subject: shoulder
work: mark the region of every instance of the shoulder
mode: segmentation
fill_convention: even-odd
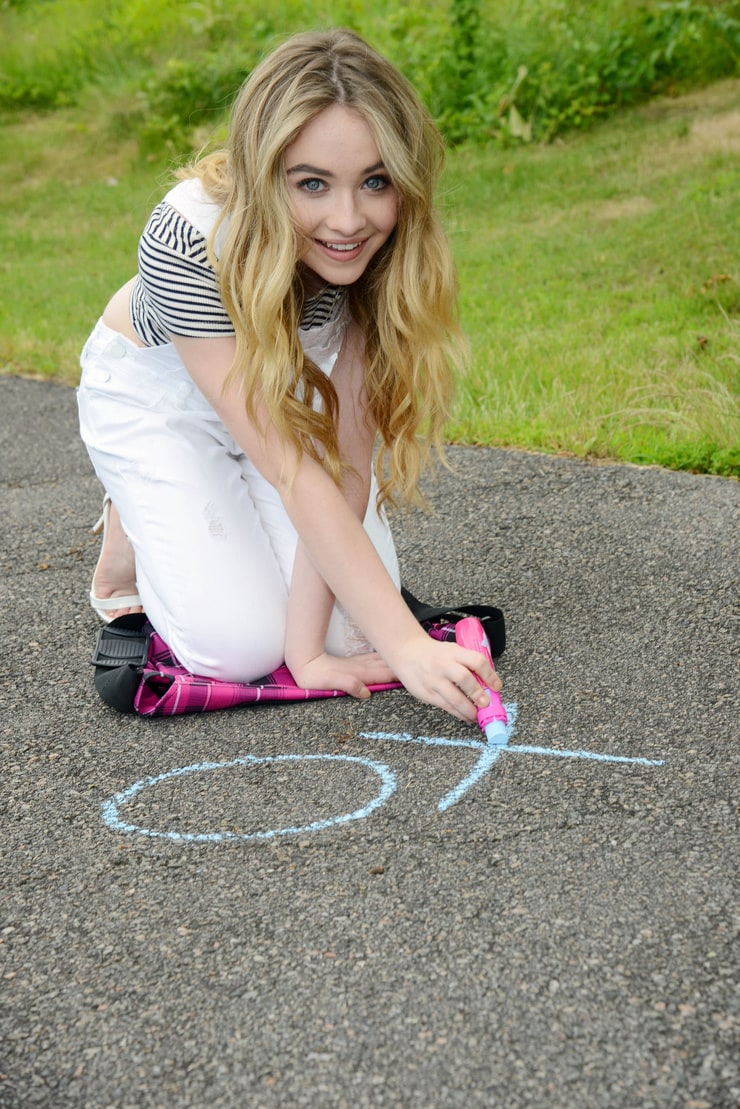
[[[207,196],[200,180],[196,178],[189,178],[179,182],[164,196],[164,202],[172,207],[207,239],[220,214],[220,206],[211,200]]]
[[[145,236],[167,242],[180,252],[207,254],[207,243],[221,215],[221,206],[209,198],[198,178],[189,178],[179,182],[168,192],[152,214],[145,230]],[[225,220],[219,226],[214,244],[216,258],[222,253],[220,249],[227,229]]]

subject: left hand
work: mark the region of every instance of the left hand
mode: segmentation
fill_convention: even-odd
[[[383,684],[399,681],[378,653],[373,652],[346,657],[339,657],[323,652],[306,662],[290,667],[294,679],[302,688],[325,689],[336,689],[355,697],[363,699],[370,697],[369,685]]]

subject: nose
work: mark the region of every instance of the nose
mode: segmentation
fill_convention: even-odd
[[[327,229],[344,238],[350,238],[360,232],[366,224],[366,220],[362,210],[361,200],[354,189],[336,190],[333,196],[331,209],[326,219]]]

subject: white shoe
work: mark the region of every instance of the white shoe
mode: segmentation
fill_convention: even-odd
[[[93,534],[103,533],[101,552],[93,577],[89,597],[91,606],[99,617],[105,624],[110,623],[112,618],[108,614],[109,612],[132,607],[142,607],[142,601],[138,594],[105,598],[98,598],[95,593],[95,579],[105,543],[111,504],[111,499],[109,495],[105,494],[101,516],[92,529]]]

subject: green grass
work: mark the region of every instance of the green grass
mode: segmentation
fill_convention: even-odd
[[[740,280],[737,198],[740,193],[740,81],[726,81],[685,97],[666,99],[620,114],[597,129],[542,147],[461,146],[450,152],[442,197],[461,279],[463,320],[474,350],[471,370],[461,384],[449,438],[459,442],[517,447],[728,474],[740,473],[738,400]],[[78,351],[111,292],[134,272],[137,235],[164,190],[169,166],[164,153],[143,160],[136,144],[113,139],[101,115],[88,105],[47,114],[12,115],[0,134],[0,367],[6,372],[52,377],[73,385],[77,378]]]
[[[624,115],[596,131],[554,146],[505,153],[470,149],[454,154],[449,168],[447,200],[463,285],[463,317],[473,345],[473,369],[462,388],[451,436],[462,441],[561,451],[726,474],[739,472],[740,416],[738,409],[740,313],[738,196],[740,192],[740,82],[729,82],[681,99],[662,101]]]
[[[4,199],[0,221],[0,367],[6,372],[52,377],[71,384],[78,378],[80,344],[104,306],[111,292],[135,271],[137,238],[150,210],[162,196],[166,164],[140,163],[129,145],[107,145],[70,110],[47,116],[21,116],[0,131],[0,183]]]

